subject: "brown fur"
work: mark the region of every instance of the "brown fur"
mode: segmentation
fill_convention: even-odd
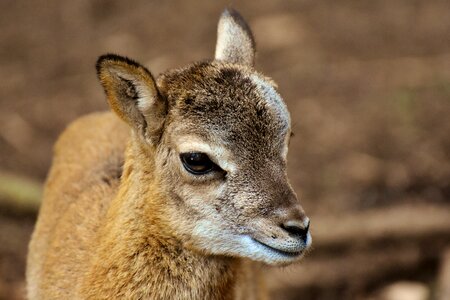
[[[229,59],[199,63],[165,73],[155,82],[149,71],[134,61],[114,55],[101,56],[97,65],[98,74],[112,109],[125,123],[110,113],[93,114],[77,120],[63,133],[56,145],[53,164],[46,184],[44,199],[30,246],[27,273],[29,299],[263,299],[265,295],[259,272],[260,262],[273,265],[285,265],[298,260],[310,244],[307,219],[287,179],[286,170],[286,152],[290,128],[289,115],[271,80],[253,70],[249,53],[254,53],[253,37],[236,12],[222,15],[231,25],[246,28],[244,41],[237,40],[234,47],[240,51],[226,51]],[[191,174],[184,169],[179,156],[186,151],[205,152],[221,169],[199,176]]]

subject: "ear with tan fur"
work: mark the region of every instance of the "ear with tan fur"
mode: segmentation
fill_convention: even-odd
[[[146,68],[132,60],[116,55],[108,54],[100,57],[97,62],[96,66],[98,76],[107,96],[108,101],[110,106],[118,116],[130,125],[136,132],[140,134],[149,142],[154,145],[158,142],[162,132],[164,122],[167,112],[167,105],[163,98],[159,95],[155,82],[151,74]]]
[[[218,24],[218,33],[215,54],[215,59],[239,64],[252,66],[254,65],[255,49],[255,42],[249,26],[238,12],[232,9],[226,9],[222,14]]]

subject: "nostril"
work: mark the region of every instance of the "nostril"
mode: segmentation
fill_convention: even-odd
[[[303,241],[306,241],[309,229],[310,224],[309,219],[306,225],[306,226],[300,222],[296,221],[288,221],[282,224],[281,225],[281,229],[282,228],[289,233],[298,237]]]

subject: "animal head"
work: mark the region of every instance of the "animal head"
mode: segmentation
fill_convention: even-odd
[[[291,122],[287,108],[271,79],[254,70],[255,44],[250,28],[236,11],[226,10],[221,16],[218,27],[218,36],[214,60],[196,63],[180,69],[171,70],[159,76],[156,81],[148,70],[136,62],[116,55],[106,55],[99,58],[97,65],[98,75],[107,95],[110,106],[133,130],[133,142],[141,145],[143,149],[149,149],[146,159],[153,161],[152,170],[146,170],[157,175],[159,193],[166,198],[167,216],[162,216],[176,236],[186,247],[209,254],[248,258],[274,265],[288,264],[299,259],[310,245],[309,222],[287,178],[286,169],[288,145],[291,134]]]

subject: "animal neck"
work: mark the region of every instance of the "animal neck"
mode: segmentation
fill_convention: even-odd
[[[117,196],[112,202],[107,215],[105,225],[100,232],[100,238],[95,259],[92,263],[84,290],[86,296],[103,294],[106,298],[121,298],[140,299],[144,298],[161,299],[177,299],[181,298],[200,299],[232,299],[237,274],[241,264],[239,259],[225,257],[205,255],[185,248],[180,241],[167,230],[164,203],[168,202],[158,191],[154,174],[142,170],[153,170],[150,165],[142,167],[142,164],[152,164],[153,162],[141,159],[143,149],[132,144],[128,147],[121,185]]]

